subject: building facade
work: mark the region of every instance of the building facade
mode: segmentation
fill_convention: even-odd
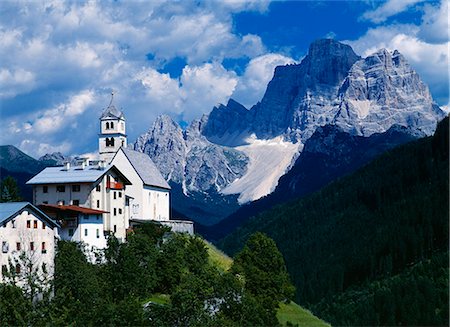
[[[0,241],[1,245],[0,258],[0,280],[4,282],[13,276],[19,286],[26,284],[28,278],[27,274],[37,274],[37,276],[53,276],[54,267],[55,247],[56,242],[59,238],[58,233],[58,223],[32,204],[27,202],[14,202],[12,203],[0,203]]]
[[[33,186],[33,203],[36,205],[72,205],[104,211],[103,218],[103,230],[109,232],[113,232],[120,240],[125,240],[126,230],[129,226],[128,220],[125,213],[127,211],[125,197],[125,186],[131,184],[129,180],[115,166],[109,165],[105,166],[102,164],[86,161],[80,165],[71,166],[69,163],[62,167],[48,167],[26,183]]]
[[[59,237],[63,240],[78,242],[82,242],[88,246],[90,250],[102,249],[106,248],[107,242],[107,232],[104,231],[103,216],[107,212],[99,210],[81,207],[73,205],[54,205],[44,204],[39,206],[39,208],[50,217],[59,223],[60,227],[59,232]]]

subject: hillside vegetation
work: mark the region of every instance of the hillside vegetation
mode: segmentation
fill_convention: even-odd
[[[275,240],[286,261],[287,268],[294,281],[297,302],[311,307],[322,301],[334,301],[332,297],[354,286],[396,275],[403,279],[402,272],[408,267],[431,258],[436,251],[448,251],[448,203],[449,199],[448,182],[448,117],[440,123],[434,136],[415,141],[387,152],[350,176],[338,180],[312,195],[275,208],[251,219],[247,224],[225,238],[219,245],[228,253],[234,253],[239,250],[249,235],[260,230]],[[425,302],[415,301],[415,309],[435,317],[429,324],[446,324],[448,315],[448,296],[445,301],[441,300],[432,305],[422,306]],[[361,312],[359,324],[374,325],[369,316]],[[427,278],[438,290],[442,287],[424,272],[423,278]],[[396,306],[400,304],[394,301],[405,301],[404,297],[398,296],[392,300]],[[393,324],[402,324],[401,320],[395,316]],[[374,308],[375,314],[379,315],[383,308]],[[418,292],[415,296],[434,296]],[[441,265],[448,268],[448,260]],[[417,320],[409,323],[419,324]]]

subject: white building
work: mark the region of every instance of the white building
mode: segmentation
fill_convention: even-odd
[[[102,249],[106,248],[107,242],[103,222],[103,215],[109,212],[100,210],[71,205],[57,205],[43,204],[38,207],[49,216],[58,222],[60,226],[59,233],[60,239],[77,242],[82,242],[89,245],[90,249]]]
[[[80,165],[74,166],[67,164],[62,167],[48,167],[32,178],[26,183],[33,186],[33,203],[36,205],[48,204],[57,205],[70,205],[99,210],[107,212],[103,214],[103,227],[105,231],[112,232],[121,240],[125,240],[126,230],[129,226],[128,218],[126,216],[125,186],[132,184],[114,165],[91,164],[88,160]]]
[[[54,269],[55,243],[58,236],[58,223],[49,217],[39,209],[30,203],[26,202],[15,202],[11,203],[0,203],[0,241],[1,245],[0,260],[1,271],[0,272],[0,281],[5,281],[8,273],[15,274],[18,285],[25,284],[27,278],[31,278],[27,274],[45,275],[52,276]]]
[[[193,234],[193,222],[170,220],[170,186],[164,179],[156,166],[148,155],[126,148],[127,144],[125,120],[123,113],[115,108],[111,101],[109,105],[100,116],[99,150],[100,161],[94,162],[87,160],[80,160],[77,165],[71,165],[67,163],[62,167],[48,167],[26,183],[33,186],[33,204],[38,205],[47,205],[46,210],[57,205],[62,206],[58,212],[50,212],[63,217],[63,212],[67,215],[70,206],[79,206],[81,210],[71,211],[72,217],[69,221],[73,228],[63,228],[62,235],[68,240],[70,231],[70,239],[83,241],[88,245],[101,248],[105,245],[100,228],[91,226],[80,226],[84,218],[82,210],[86,208],[103,211],[103,231],[114,233],[118,239],[124,241],[131,221],[138,223],[149,221],[156,221],[169,226],[178,231],[183,231]],[[92,217],[86,219],[98,224],[99,219],[94,212]],[[75,224],[75,211],[78,216]]]
[[[170,187],[160,173],[158,169],[149,156],[143,153],[121,147],[112,160],[111,164],[117,167],[122,171],[127,172],[127,176],[132,184],[126,187],[125,193],[129,200],[129,219],[158,220],[170,220],[170,209],[169,205],[170,199]]]

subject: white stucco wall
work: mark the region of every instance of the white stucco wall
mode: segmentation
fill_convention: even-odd
[[[142,180],[136,172],[131,164],[123,152],[119,151],[114,158],[112,162],[119,170],[125,174],[127,178],[131,181],[132,185],[126,185],[125,194],[133,198],[132,202],[130,204],[130,219],[162,220],[166,220],[170,219],[170,192],[171,191],[155,187],[144,185]]]
[[[48,224],[39,219],[33,212],[29,211],[26,208],[4,226],[0,226],[0,267],[5,265],[9,268],[8,263],[8,259],[18,259],[20,254],[25,253],[27,260],[31,261],[33,267],[38,273],[42,273],[42,264],[46,266],[49,276],[53,276],[54,267],[55,245],[55,238],[58,234],[57,228],[54,229]],[[3,242],[7,242],[8,246],[7,252],[3,252]],[[20,275],[23,279],[26,268],[22,266]],[[3,282],[2,268],[0,269],[0,277]],[[45,242],[45,251],[42,251],[42,243]],[[34,250],[31,250],[31,242],[34,242]],[[17,250],[17,243],[20,243],[20,250]],[[30,228],[27,227],[27,221],[30,221]],[[36,228],[34,228],[36,220],[37,223]]]
[[[81,214],[75,218],[74,222],[69,222],[66,224],[63,223],[59,233],[61,238],[61,239],[71,241],[79,242],[83,242],[88,245],[94,247],[98,249],[102,249],[106,248],[106,239],[104,235],[103,220],[102,215],[98,214],[91,214],[87,215],[85,214]],[[70,230],[72,230],[74,234],[70,235]],[[87,229],[87,235],[85,234]]]
[[[89,197],[92,190],[92,184],[88,183],[71,183],[69,184],[57,184],[37,185],[33,186],[34,193],[33,199],[33,203],[36,205],[47,203],[50,204],[58,204],[59,201],[64,201],[64,205],[69,205],[73,204],[73,200],[79,200],[79,206],[90,207],[90,199]],[[65,185],[65,192],[57,192],[57,185]],[[80,185],[80,191],[78,192],[72,190],[72,185]],[[48,187],[47,188],[47,193],[44,193],[44,186]]]

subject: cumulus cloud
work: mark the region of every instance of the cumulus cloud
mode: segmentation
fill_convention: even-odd
[[[262,99],[267,85],[273,76],[275,67],[281,65],[291,64],[295,62],[293,59],[280,54],[270,53],[252,59],[248,64],[242,77],[240,78],[235,91],[232,96],[237,101],[241,103],[248,108],[255,104]]]
[[[369,29],[366,34],[356,40],[350,41],[344,41],[353,47],[356,52],[363,56],[366,56],[382,48],[400,51],[419,74],[422,79],[429,87],[432,92],[434,99],[438,104],[443,105],[447,104],[449,100],[449,51],[450,43],[448,39],[448,25],[442,24],[442,17],[447,9],[446,1],[443,1],[437,5],[426,4],[421,25],[407,24],[400,24],[384,25]],[[431,36],[428,32],[439,26],[445,27],[435,35]],[[405,7],[400,6],[396,8],[401,8],[405,9]]]
[[[0,100],[7,104],[2,109],[2,121],[10,133],[2,135],[2,144],[11,143],[37,154],[45,150],[59,149],[63,152],[70,151],[93,151],[96,146],[97,123],[101,110],[109,102],[108,95],[112,89],[117,91],[116,105],[124,108],[128,124],[130,141],[149,127],[158,114],[171,113],[177,117],[188,120],[208,111],[219,102],[225,102],[235,89],[238,77],[234,71],[228,71],[220,64],[224,58],[252,58],[260,55],[266,51],[260,37],[252,34],[237,34],[233,29],[232,14],[244,11],[265,12],[270,1],[240,0],[194,2],[161,0],[145,2],[131,2],[124,6],[119,2],[93,1],[81,2],[45,1],[17,2],[7,1],[1,5],[0,14],[4,19],[0,20]],[[183,58],[188,63],[179,78],[171,78],[168,74],[160,73],[166,62],[178,57]],[[31,138],[32,134],[39,134],[41,147]],[[150,62],[147,58],[149,54],[154,57]]]
[[[449,41],[450,33],[449,15],[448,8],[449,10],[449,5],[447,1],[442,1],[439,6],[433,6],[427,3],[424,8],[425,12],[418,36],[426,42],[433,43],[443,43]]]
[[[365,12],[362,17],[364,19],[369,20],[375,23],[382,23],[390,17],[395,15],[420,2],[425,0],[388,0],[373,10]]]

